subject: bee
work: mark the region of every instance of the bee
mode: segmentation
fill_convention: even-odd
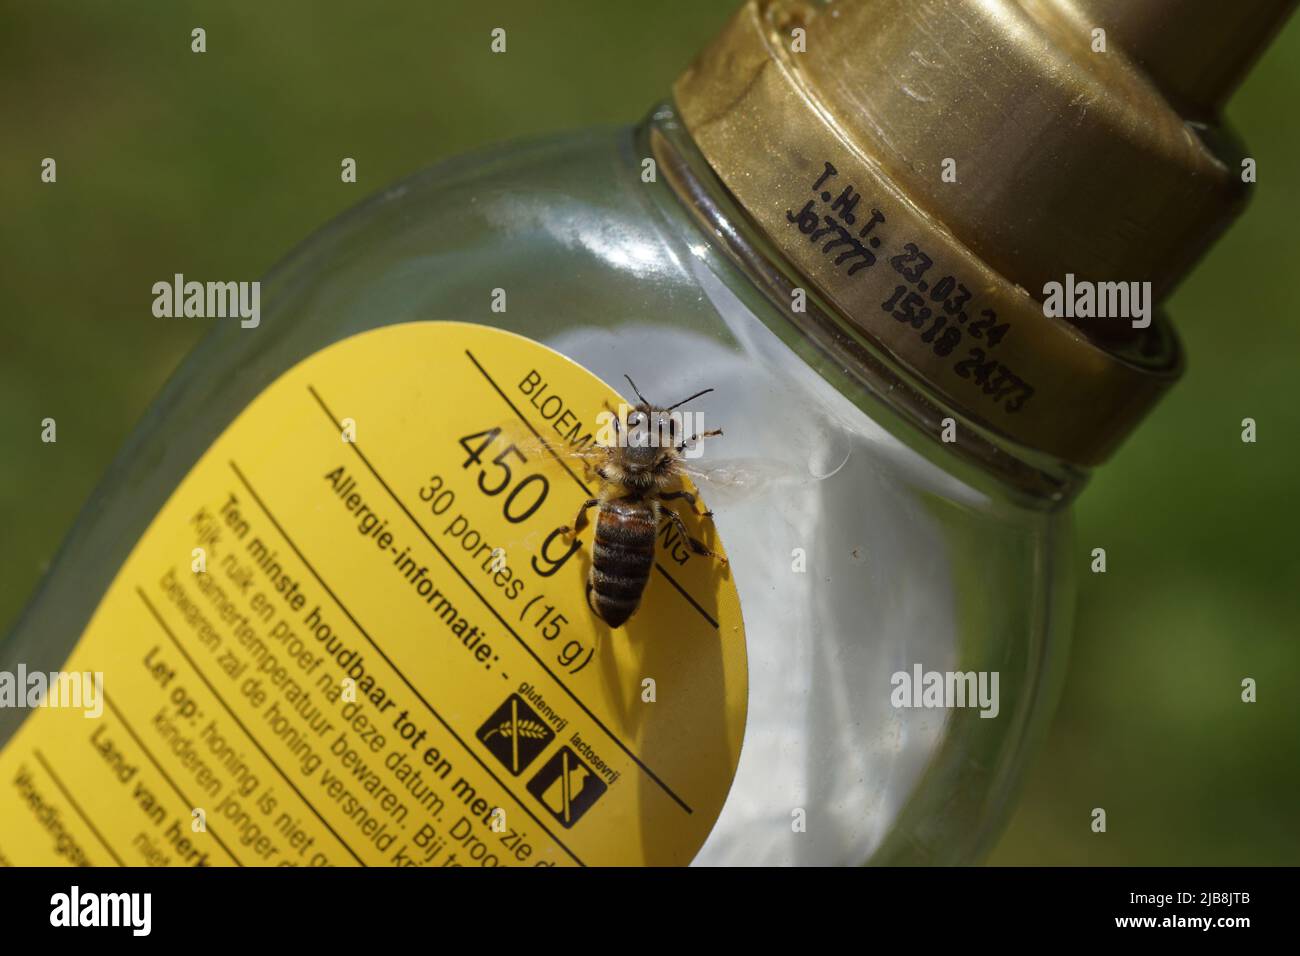
[[[663,502],[681,500],[694,510],[697,498],[679,487],[686,449],[698,440],[723,435],[720,428],[686,437],[677,433],[681,418],[668,413],[714,389],[705,389],[667,407],[654,406],[643,397],[630,377],[625,375],[639,402],[627,415],[624,423],[607,404],[616,439],[613,445],[593,447],[594,473],[600,479],[599,494],[583,503],[573,524],[559,529],[560,534],[575,536],[587,527],[589,510],[598,507],[586,593],[589,608],[611,628],[622,626],[637,610],[654,563],[658,525],[662,516],[667,516],[694,553],[726,563],[726,559],[688,533],[680,516]],[[695,512],[711,519],[711,511]]]

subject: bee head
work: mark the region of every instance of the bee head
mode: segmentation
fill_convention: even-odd
[[[628,413],[625,424],[624,467],[631,482],[636,484],[639,477],[646,486],[653,483],[654,476],[668,470],[679,455],[677,447],[681,440],[681,419],[665,409],[655,408],[643,402]]]
[[[641,394],[632,380],[627,377],[639,402],[627,415],[620,434],[621,456],[625,482],[632,487],[647,489],[670,480],[681,457],[684,436],[684,424],[682,414],[673,410],[713,389],[706,389],[670,406],[661,408],[651,405]]]

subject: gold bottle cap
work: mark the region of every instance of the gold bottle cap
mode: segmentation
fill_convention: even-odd
[[[1296,0],[1141,0],[750,0],[674,86],[677,106],[691,137],[721,181],[766,237],[865,340],[887,353],[964,416],[1018,444],[1087,467],[1103,461],[1179,375],[1182,361],[1176,338],[1155,308],[1239,211],[1246,192],[1233,144],[1204,121],[1212,116]],[[1147,290],[1145,318],[1069,319],[1045,316],[1043,302],[1049,282],[1071,289],[1104,283],[1099,292],[1113,304],[1130,291],[1129,314]],[[1148,15],[1152,8],[1180,11],[1163,22]]]

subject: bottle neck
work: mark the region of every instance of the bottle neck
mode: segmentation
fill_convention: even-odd
[[[913,446],[930,443],[996,480],[1018,498],[1044,508],[1068,503],[1086,483],[1088,472],[1053,455],[1020,446],[989,429],[929,387],[871,339],[804,277],[799,266],[774,246],[720,180],[683,125],[673,104],[665,103],[653,109],[638,131],[641,148],[655,160],[657,171],[707,239],[765,297],[787,326],[825,358],[827,365],[848,378],[850,387],[860,389],[895,412],[914,434]],[[923,337],[925,329],[912,331]]]

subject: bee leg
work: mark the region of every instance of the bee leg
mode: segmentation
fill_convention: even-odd
[[[661,513],[667,515],[672,521],[679,534],[688,544],[691,550],[696,554],[714,558],[724,565],[729,564],[726,558],[710,549],[701,541],[693,537],[688,533],[680,516],[670,509],[661,506]]]
[[[723,429],[716,429],[693,435],[683,440],[681,444],[676,448],[678,452],[684,451],[688,445],[703,438],[723,436]]]
[[[589,509],[599,504],[599,499],[593,498],[586,501],[581,507],[576,518],[573,526],[565,526],[558,529],[559,533],[564,535],[573,534],[575,535],[584,530],[588,523],[587,513]]]
[[[659,501],[679,499],[685,500],[691,507],[693,512],[702,517],[712,519],[713,514],[710,510],[701,511],[694,509],[697,502],[696,496],[690,492],[682,491],[676,491],[659,495]]]

